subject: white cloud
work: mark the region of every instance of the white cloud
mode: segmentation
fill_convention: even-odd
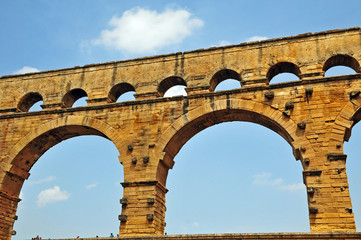
[[[182,95],[182,96],[186,96],[187,94],[185,90],[185,86],[177,85],[178,86],[174,86],[169,89],[165,92],[164,97],[170,97]]]
[[[37,72],[41,71],[36,68],[31,67],[27,66],[24,66],[24,67],[12,73],[15,74],[22,74],[36,72]]]
[[[290,184],[284,185],[281,187],[283,190],[294,191],[305,189],[305,185],[301,183],[297,183],[299,184]]]
[[[95,184],[90,184],[85,187],[88,191],[89,190],[98,186],[98,183],[93,183]]]
[[[183,39],[192,34],[192,31],[203,26],[203,21],[198,18],[192,17],[191,13],[185,10],[180,9],[176,10],[168,8],[163,12],[159,13],[157,12],[138,7],[125,11],[121,17],[113,16],[109,23],[112,27],[112,29],[102,30],[100,38],[93,41],[93,44],[98,45],[103,45],[114,49],[131,53],[153,53],[158,49],[163,47],[181,42]]]
[[[268,37],[260,36],[255,36],[251,37],[245,41],[247,42],[260,41],[270,39]]]
[[[192,225],[194,227],[199,227],[200,223],[198,222],[193,222]]]
[[[64,201],[70,198],[70,194],[65,191],[61,191],[60,187],[58,186],[54,186],[53,188],[47,189],[40,192],[38,196],[37,203],[38,207],[43,207],[47,204],[60,201]]]
[[[53,176],[48,176],[48,177],[34,181],[29,181],[28,184],[31,185],[37,185],[42,184],[48,182],[54,181],[56,178]]]
[[[225,40],[221,40],[219,44],[219,46],[222,46],[231,45],[231,42]]]
[[[279,178],[273,179],[271,173],[260,173],[262,174],[257,174],[253,176],[254,180],[253,179],[253,184],[266,186],[270,186],[275,187],[282,190],[293,191],[304,189],[304,185],[302,183],[292,184],[286,184],[282,178]]]
[[[254,175],[254,179],[253,184],[263,185],[270,186],[274,186],[279,185],[283,183],[283,178],[271,179],[272,175],[271,173],[262,173],[260,174]]]

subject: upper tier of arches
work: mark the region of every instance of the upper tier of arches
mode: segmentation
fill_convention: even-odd
[[[154,93],[146,94],[138,94],[138,90],[142,88],[142,84],[132,82],[122,81],[109,86],[109,90],[107,96],[99,97],[94,95],[89,87],[77,87],[67,91],[63,96],[60,103],[49,105],[62,108],[68,108],[73,107],[75,102],[81,98],[88,97],[87,104],[91,105],[111,103],[115,103],[122,94],[134,92],[135,100],[149,98],[163,97],[168,90],[176,86],[181,86],[185,88],[188,93],[195,93],[189,83],[195,79],[186,75],[174,75],[165,77],[153,83],[156,88]],[[213,72],[202,78],[203,85],[197,87],[206,90],[200,91],[203,93],[215,91],[216,87],[222,82],[229,79],[239,81],[241,87],[252,87],[252,85],[243,80],[247,73],[238,67],[224,67]],[[270,65],[265,72],[264,80],[260,79],[256,82],[264,85],[273,84],[274,79],[278,76],[284,73],[289,73],[294,75],[301,81],[308,74],[306,69],[299,63],[288,61],[280,61]],[[361,73],[360,64],[354,57],[348,54],[335,54],[326,59],[322,65],[322,71],[317,75],[321,77],[325,76],[325,72],[337,66],[343,66],[351,69],[356,73]],[[44,101],[43,108],[48,108],[47,101],[47,94],[36,90],[35,85],[34,88],[20,98],[17,103],[16,110],[19,112],[28,112],[33,105],[40,101]]]

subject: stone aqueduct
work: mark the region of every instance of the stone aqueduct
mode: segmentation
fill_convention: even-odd
[[[355,232],[356,228],[349,194],[346,170],[346,156],[343,151],[343,144],[350,136],[352,127],[361,119],[361,67],[361,28],[349,28],[241,44],[136,59],[21,75],[0,77],[0,216],[0,239],[10,239],[22,185],[29,176],[29,171],[43,153],[61,141],[80,135],[97,135],[110,139],[119,150],[119,159],[124,169],[124,189],[120,216],[120,236],[147,235],[160,235],[164,234],[165,200],[167,175],[174,163],[173,159],[184,144],[193,136],[207,127],[223,122],[234,121],[245,121],[260,124],[280,134],[292,147],[295,158],[300,161],[304,169],[302,173],[307,192],[311,232]],[[338,65],[348,66],[354,70],[355,74],[331,77],[324,77],[325,70]],[[241,88],[227,91],[214,92],[215,87],[225,79],[235,79],[241,82]],[[294,73],[301,80],[276,84],[272,84],[272,77],[285,72]],[[164,93],[174,85],[184,85],[188,95],[165,98]],[[136,91],[134,101],[116,103],[117,97],[128,91]],[[84,96],[88,97],[87,106],[72,108],[73,102]],[[42,111],[28,112],[29,108],[39,100],[43,100]]]

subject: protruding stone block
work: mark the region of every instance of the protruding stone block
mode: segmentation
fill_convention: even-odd
[[[146,217],[148,221],[153,221],[154,219],[154,214],[147,214]]]
[[[309,210],[310,215],[311,214],[315,214],[319,212],[317,211],[319,211],[317,207],[310,207]]]
[[[297,123],[298,128],[303,129],[307,128],[306,127],[306,121],[302,121],[302,122]]]
[[[304,170],[303,172],[304,176],[320,176],[322,172],[321,170]]]
[[[145,164],[149,163],[149,156],[145,156],[144,158],[143,156],[143,163]]]
[[[123,222],[127,221],[127,215],[119,215],[118,218],[121,222]]]
[[[121,198],[120,200],[120,204],[125,205],[129,204],[128,203],[128,198]]]
[[[131,153],[133,150],[133,144],[132,146],[131,144],[127,146],[128,149]]]
[[[313,86],[307,86],[305,90],[307,96],[308,95],[312,95],[313,93]]]
[[[153,198],[148,198],[147,201],[148,204],[154,204],[155,203],[155,199]]]
[[[273,91],[267,90],[269,91],[266,91],[264,95],[265,97],[265,98],[269,99],[269,100],[274,98],[274,91]]]
[[[337,161],[341,160],[342,161],[346,161],[347,157],[347,155],[345,154],[331,153],[327,155],[327,159],[330,161]]]
[[[311,195],[313,195],[315,192],[315,188],[313,187],[307,187],[307,193]]]
[[[287,101],[285,105],[286,110],[293,109],[294,107],[294,102],[292,101]]]
[[[282,112],[284,116],[289,117],[290,117],[291,113],[290,114],[290,110],[286,110]]]
[[[351,91],[349,95],[350,95],[350,100],[351,100],[359,96],[361,92],[359,91]]]

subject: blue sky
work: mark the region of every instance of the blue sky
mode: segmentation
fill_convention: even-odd
[[[272,1],[231,0],[225,1],[136,1],[86,0],[82,1],[56,0],[51,1],[39,0],[2,0],[0,4],[0,76],[26,72],[65,68],[87,64],[121,60],[138,57],[176,52],[278,37],[357,26],[361,26],[360,1],[311,0],[297,1],[276,0]],[[291,148],[280,136],[263,126],[241,122],[219,124],[202,131],[185,144],[175,159],[176,164],[169,174],[167,185],[169,192],[167,196],[166,230],[167,234],[246,232],[309,232],[306,192],[302,180],[302,166],[293,156]],[[118,159],[117,150],[111,142],[99,136],[73,138],[56,145],[44,154],[31,170],[31,176],[23,186],[18,212],[19,219],[14,227],[18,234],[12,239],[28,239],[37,235],[47,238],[108,236],[112,232],[117,234],[119,225],[117,218],[121,211],[119,200],[122,196],[123,171]],[[356,124],[349,143],[345,144],[345,152],[348,156],[347,165],[352,200],[356,221],[361,225],[361,195],[360,180],[361,163],[357,156],[360,156],[361,128]],[[285,75],[287,81],[293,76]],[[235,86],[224,84],[225,88]]]

